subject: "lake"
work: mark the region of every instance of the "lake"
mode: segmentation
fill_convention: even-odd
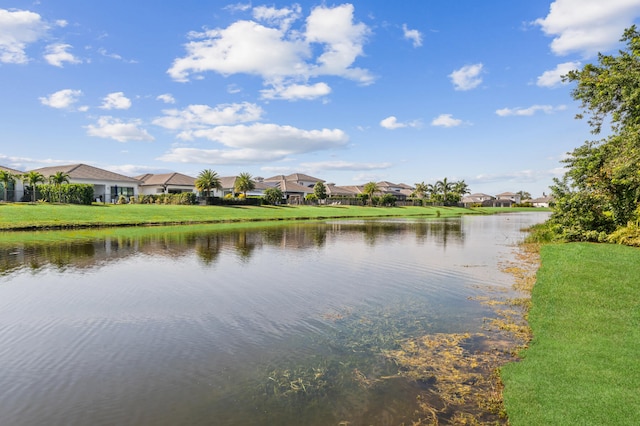
[[[533,212],[440,219],[338,220],[252,227],[221,231],[214,226],[135,228],[88,231],[56,231],[27,234],[38,238],[19,244],[0,243],[0,420],[7,425],[309,425],[402,424],[415,420],[421,396],[431,391],[429,380],[414,380],[390,353],[413,337],[462,333],[486,333],[486,318],[495,316],[495,310],[477,299],[490,295],[512,295],[513,276],[501,271],[503,263],[513,261],[517,243],[525,237],[523,228],[546,220],[548,213]]]

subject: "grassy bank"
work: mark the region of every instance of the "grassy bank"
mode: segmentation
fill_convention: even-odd
[[[523,361],[505,366],[501,372],[505,385],[504,398],[511,425],[640,425],[640,303],[640,249],[622,246],[586,244],[544,245],[541,252],[541,265],[533,291],[529,321],[534,337],[528,349],[523,352]]]
[[[468,209],[452,207],[392,207],[388,208],[351,206],[264,206],[260,207],[248,206],[193,206],[171,205],[142,205],[138,204],[126,205],[95,204],[91,206],[65,205],[38,203],[32,204],[24,203],[4,204],[0,203],[0,230],[23,230],[107,226],[176,224],[215,223],[250,221],[319,219],[332,218],[360,218],[416,216],[434,217],[454,216],[464,214],[481,214],[494,213],[498,209]],[[502,209],[502,211],[513,211],[516,209]]]

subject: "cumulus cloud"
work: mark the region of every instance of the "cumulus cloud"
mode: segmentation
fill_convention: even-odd
[[[40,97],[39,99],[42,104],[53,108],[60,109],[66,109],[70,108],[78,101],[80,96],[82,96],[82,90],[64,89],[53,93],[46,97]]]
[[[562,83],[562,77],[570,72],[570,71],[580,69],[581,63],[579,62],[567,62],[556,65],[558,66],[555,69],[546,71],[541,75],[537,78],[537,82],[536,84],[540,87],[544,87],[553,88],[566,83]]]
[[[413,30],[408,28],[406,24],[402,24],[404,25],[402,27],[405,39],[412,41],[414,47],[418,47],[422,46],[422,34],[417,30]]]
[[[68,44],[58,43],[47,46],[46,50],[46,54],[44,56],[45,60],[51,65],[59,67],[63,67],[63,63],[66,62],[73,64],[77,64],[83,62],[66,50],[71,49],[72,46]]]
[[[502,117],[511,116],[531,116],[540,111],[549,114],[567,109],[565,105],[551,106],[553,105],[533,105],[527,108],[505,108],[496,110],[496,114]]]
[[[296,4],[289,8],[285,8],[277,9],[273,7],[261,6],[255,7],[253,10],[253,16],[256,20],[265,22],[270,25],[279,27],[280,29],[285,31],[289,29],[293,22],[300,19],[302,10],[300,5]]]
[[[342,148],[348,143],[348,137],[342,130],[336,129],[306,130],[284,125],[255,123],[251,125],[221,126],[209,129],[197,130],[190,132],[192,137],[205,138],[224,145],[225,149],[201,149],[189,147],[178,147],[174,148],[158,159],[163,161],[217,164],[245,163],[271,161],[281,161],[292,155]]]
[[[182,130],[199,129],[221,125],[225,125],[255,121],[260,119],[264,112],[262,108],[255,104],[244,102],[245,103],[223,104],[212,107],[205,105],[190,105],[183,110],[173,109],[163,111],[164,116],[154,119],[153,124],[172,130]]]
[[[640,14],[640,2],[633,0],[609,0],[605,2],[601,0],[556,0],[551,5],[547,17],[537,19],[534,24],[539,26],[546,35],[554,37],[550,46],[552,51],[558,55],[565,55],[577,51],[587,57],[609,50],[616,45],[624,29],[630,26]]]
[[[449,76],[454,86],[454,90],[463,91],[474,89],[482,83],[482,79],[480,76],[483,69],[483,63],[478,63],[476,64],[463,66],[462,68],[453,71]]]
[[[167,94],[162,94],[157,96],[156,99],[162,101],[167,104],[174,104],[176,101],[174,97],[170,94],[166,93]]]
[[[455,127],[463,124],[463,121],[460,119],[453,118],[452,114],[441,114],[432,120],[431,124],[432,126],[447,127],[447,128],[451,127]]]
[[[0,9],[0,63],[9,63],[20,64],[28,62],[28,57],[25,50],[28,45],[37,41],[42,38],[50,27],[41,17],[39,14],[29,11],[21,10],[12,10]]]
[[[125,110],[131,108],[131,101],[125,96],[123,92],[116,92],[108,94],[103,100],[103,103],[100,108],[109,110],[114,109],[123,109]]]
[[[362,84],[369,84],[374,81],[370,71],[352,66],[357,58],[363,55],[363,47],[370,30],[365,24],[354,22],[354,8],[349,3],[334,7],[319,6],[314,8],[299,29],[290,28],[301,16],[300,6],[282,9],[259,7],[253,9],[254,20],[239,20],[226,27],[189,34],[190,42],[185,45],[186,55],[175,59],[167,72],[174,80],[184,82],[208,72],[215,72],[226,76],[239,73],[261,76],[266,85],[273,85],[275,89],[266,91],[267,96],[287,92],[281,86],[294,86],[291,93],[307,88],[303,99],[313,98],[308,96],[309,88],[326,90],[328,86],[308,85],[308,79],[322,76],[337,76],[356,81]]]
[[[331,93],[331,88],[325,83],[321,82],[311,85],[294,84],[288,85],[274,85],[274,87],[270,89],[265,89],[261,91],[261,97],[264,99],[270,99],[297,100],[301,99],[308,100],[314,99],[325,96]]]
[[[140,127],[142,124],[141,120],[134,119],[126,122],[110,116],[101,116],[95,125],[90,125],[86,126],[88,135],[103,138],[109,138],[120,142],[137,141],[153,141],[154,139],[146,130]]]
[[[418,120],[406,122],[399,122],[395,116],[390,116],[380,121],[380,126],[387,129],[392,130],[400,128],[413,127],[419,127],[420,123]]]

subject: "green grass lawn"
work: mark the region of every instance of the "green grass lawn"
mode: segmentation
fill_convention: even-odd
[[[506,365],[501,372],[505,385],[504,400],[511,425],[640,425],[640,249],[623,246],[587,244],[544,245],[541,252],[541,265],[533,291],[529,321],[534,337],[528,349],[524,351],[522,361]]]
[[[126,205],[96,204],[89,206],[48,204],[44,203],[0,203],[0,230],[37,229],[73,227],[163,224],[215,223],[241,221],[288,220],[358,217],[359,218],[417,216],[435,217],[440,216],[452,216],[464,214],[483,214],[494,213],[499,209],[468,209],[452,207],[392,207],[388,208],[376,207],[344,206],[206,206],[150,205],[132,204]],[[517,209],[500,209],[504,211],[514,211]]]

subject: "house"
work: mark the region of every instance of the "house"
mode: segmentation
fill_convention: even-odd
[[[535,207],[545,207],[547,208],[553,206],[553,205],[555,201],[553,197],[552,196],[548,196],[543,193],[542,197],[531,200],[532,205]]]
[[[416,189],[412,187],[403,183],[397,184],[392,183],[387,181],[381,181],[376,184],[378,187],[381,193],[394,195],[398,200],[402,201],[411,196]]]
[[[223,197],[229,194],[236,194],[235,186],[238,176],[227,176],[220,178],[221,190],[215,190],[212,192],[214,196]],[[255,186],[253,190],[247,192],[246,196],[261,196],[264,194],[264,190],[270,187],[275,187],[275,182],[272,182],[270,185],[265,183],[263,179],[259,177],[253,179]]]
[[[519,194],[514,193],[510,192],[503,192],[505,193],[497,194],[495,199],[500,200],[510,200],[514,203],[518,204],[521,203],[521,195]]]
[[[147,174],[136,176],[135,179],[141,182],[139,186],[139,193],[143,195],[164,194],[173,194],[187,192],[196,192],[195,185],[195,178],[179,173],[168,173],[166,174]]]
[[[6,197],[7,197],[6,201],[10,202],[19,201],[24,194],[24,185],[20,177],[24,174],[24,172],[9,168],[8,167],[0,166],[0,170],[8,171],[10,173],[15,176],[14,182],[10,182],[7,188]],[[0,181],[0,199],[3,200],[5,195],[4,190],[4,183]]]
[[[279,175],[264,179],[264,182],[282,182],[280,181],[292,182],[298,185],[313,188],[317,182],[325,182],[324,180],[300,173],[294,173],[286,176]]]
[[[492,202],[496,198],[493,196],[488,194],[480,193],[475,193],[467,196],[463,197],[461,201],[465,207],[470,207],[474,205],[483,205],[486,203]]]
[[[89,184],[93,185],[96,200],[107,202],[115,202],[121,195],[127,197],[137,196],[141,182],[140,180],[88,165],[84,164],[67,165],[46,167],[33,170],[42,174],[46,178],[60,172],[68,174],[70,183],[83,184]]]

